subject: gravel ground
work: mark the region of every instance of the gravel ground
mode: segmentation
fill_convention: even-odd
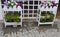
[[[13,28],[14,27],[8,27],[4,28],[4,23],[3,25],[0,21],[0,37],[60,37],[60,21],[56,21],[54,26],[53,27],[50,25],[39,26],[39,28],[36,22],[30,23],[25,23],[24,22],[23,27],[19,27],[21,26],[17,27]]]

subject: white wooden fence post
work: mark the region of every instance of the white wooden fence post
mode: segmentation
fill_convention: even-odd
[[[0,20],[3,20],[3,16],[2,7],[1,0],[0,1]]]

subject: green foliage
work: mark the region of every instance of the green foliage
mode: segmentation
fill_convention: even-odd
[[[4,18],[6,18],[4,19],[8,22],[20,22],[22,20],[19,18],[20,16],[18,12],[17,13],[13,12],[15,13],[7,13]]]
[[[8,21],[12,21],[12,15],[8,13],[7,13],[4,18],[5,18],[6,22],[8,19]]]
[[[18,12],[14,12],[14,15],[16,15],[20,16],[21,15],[19,11],[19,14]]]
[[[13,20],[15,21],[13,22],[20,22],[22,20],[18,18],[17,18]]]
[[[54,14],[50,13],[49,15],[50,15],[49,21],[52,22],[54,18]]]
[[[44,18],[40,18],[40,22],[46,22],[46,18],[42,19]]]
[[[14,13],[13,17],[14,16],[13,18],[15,23],[16,22],[20,22],[19,16],[20,18],[19,13]]]
[[[14,8],[12,7],[16,5],[15,2],[12,2],[10,1],[9,5],[8,3],[8,8],[10,7]]]
[[[45,13],[41,13],[41,16],[46,16],[44,18],[40,18],[40,22],[52,22],[54,18],[54,14],[51,12],[52,13],[48,12],[47,13],[43,12]],[[46,17],[49,16],[49,18]]]

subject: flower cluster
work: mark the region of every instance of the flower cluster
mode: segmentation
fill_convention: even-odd
[[[52,7],[53,9],[53,7],[58,5],[59,4],[54,1],[47,1],[41,2],[40,0],[40,6],[43,7],[44,5],[44,8],[48,7],[48,8]]]
[[[13,6],[19,7],[17,6],[23,6],[23,2],[13,2],[15,1],[11,2],[13,1],[7,1],[9,2],[4,2],[4,6],[5,4],[8,8],[11,7],[13,8]]]
[[[23,2],[17,2],[17,6],[23,6]]]

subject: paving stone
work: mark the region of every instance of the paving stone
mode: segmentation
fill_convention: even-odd
[[[57,26],[52,28],[51,26],[45,27],[44,25],[43,27],[40,27],[41,29],[39,29],[39,27],[36,26],[36,27],[35,26],[32,27],[32,26],[29,25],[29,27],[23,28],[23,32],[22,29],[18,29],[18,30],[17,29],[14,29],[10,27],[10,28],[7,28],[5,29],[5,27],[3,31],[3,26],[0,25],[0,37],[60,37],[60,31],[59,30],[60,30],[60,23],[56,22],[57,23]],[[8,30],[8,33],[7,34],[4,34],[4,31],[7,31]],[[9,30],[10,30],[11,34],[9,33]],[[10,29],[12,29],[11,31]],[[36,25],[34,24],[34,25]],[[6,30],[6,29],[8,29]],[[14,31],[14,30],[16,30]],[[15,32],[16,31],[16,32]],[[21,31],[22,31],[22,32]],[[6,33],[6,32],[5,32]],[[40,32],[40,33],[39,33]],[[4,35],[3,35],[4,34]]]
[[[23,36],[22,32],[17,32],[17,33],[16,37],[22,37]]]

